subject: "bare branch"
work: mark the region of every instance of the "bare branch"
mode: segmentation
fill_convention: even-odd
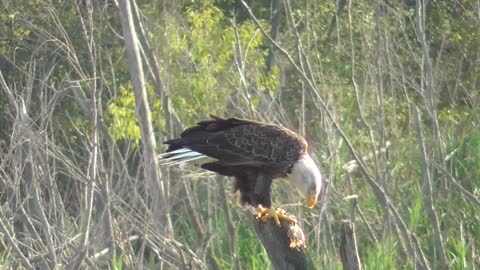
[[[166,216],[168,205],[165,195],[165,190],[164,183],[160,176],[160,173],[156,156],[156,144],[155,142],[147,94],[145,86],[142,63],[138,46],[138,40],[134,26],[130,0],[118,0],[119,8],[125,44],[128,54],[130,62],[130,74],[135,90],[136,109],[140,126],[143,148],[145,167],[145,178],[148,182],[150,195],[152,196],[154,208],[156,212],[153,216],[155,217],[158,223],[163,229],[167,231]]]
[[[414,113],[416,116],[417,138],[419,147],[420,155],[422,162],[423,196],[424,202],[427,210],[432,227],[432,231],[435,241],[436,252],[440,258],[440,269],[448,269],[448,260],[445,253],[445,248],[443,242],[443,237],[441,231],[437,213],[435,209],[435,204],[433,200],[433,187],[432,183],[431,174],[429,167],[430,166],[425,146],[425,140],[423,134],[423,129],[421,123],[420,110],[414,104]]]
[[[220,202],[222,205],[226,220],[227,229],[229,233],[229,239],[230,251],[232,255],[235,269],[241,269],[240,261],[237,255],[237,234],[231,214],[226,195],[225,184],[224,186],[225,177],[220,175],[216,177],[216,182],[219,190],[219,194]]]

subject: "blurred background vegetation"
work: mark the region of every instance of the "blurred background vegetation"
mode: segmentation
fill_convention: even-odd
[[[327,180],[320,203],[312,210],[303,209],[300,198],[284,180],[274,183],[273,203],[298,217],[307,236],[308,252],[319,269],[342,269],[339,253],[339,221],[348,218],[355,222],[360,257],[365,269],[480,269],[480,219],[480,2],[472,0],[456,1],[357,1],[265,0],[257,1],[221,0],[140,0],[131,2],[145,75],[145,85],[158,154],[165,149],[162,142],[211,114],[228,117],[233,116],[281,124],[304,135]],[[272,266],[251,225],[251,210],[240,207],[228,180],[190,167],[160,169],[161,194],[167,200],[160,204],[144,174],[150,164],[145,160],[136,94],[129,65],[117,0],[67,1],[2,0],[0,4],[0,269],[54,269],[73,268],[126,269],[265,269]]]

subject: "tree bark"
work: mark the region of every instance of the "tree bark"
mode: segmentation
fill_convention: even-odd
[[[138,46],[138,39],[136,34],[131,11],[131,5],[129,0],[119,0],[118,2],[125,45],[129,60],[129,66],[130,74],[134,88],[136,104],[136,111],[140,127],[143,149],[144,172],[147,183],[149,187],[150,194],[154,208],[153,214],[160,225],[162,230],[166,229],[165,223],[166,201],[163,182],[160,176],[160,172],[158,168],[158,162],[156,158],[156,145],[154,137],[153,128],[151,122],[151,113],[148,104],[148,99],[145,87],[144,76],[140,54]]]
[[[280,22],[282,13],[281,6],[281,0],[273,0],[271,1],[272,11],[272,15],[270,23],[271,27],[271,36],[276,42],[280,27]],[[270,45],[269,53],[266,62],[266,74],[268,74],[276,63],[276,58],[274,45]]]
[[[340,252],[341,259],[344,270],[361,270],[362,268],[360,259],[358,253],[354,228],[354,223],[349,220],[342,220],[341,222],[340,229],[341,233]]]
[[[312,261],[306,251],[305,238],[302,229],[296,224],[281,221],[281,226],[277,226],[272,220],[265,223],[253,218],[253,224],[256,232],[269,256],[272,264],[276,270],[287,270],[300,269],[304,270],[315,269]],[[296,247],[291,247],[290,243],[296,239],[297,244]]]

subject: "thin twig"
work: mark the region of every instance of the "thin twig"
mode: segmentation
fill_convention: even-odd
[[[433,200],[433,188],[430,169],[429,168],[429,161],[427,155],[426,148],[424,142],[423,129],[421,124],[420,111],[417,106],[413,105],[414,113],[416,117],[417,137],[422,165],[423,193],[424,204],[427,208],[428,215],[431,223],[433,236],[435,241],[436,253],[440,256],[441,268],[444,269],[448,269],[448,261],[446,257],[444,244],[437,213],[435,209],[435,204]]]
[[[29,259],[25,257],[23,253],[20,249],[15,240],[14,236],[11,232],[10,226],[7,226],[8,222],[6,222],[6,218],[4,216],[0,217],[0,230],[5,237],[5,238],[10,245],[10,246],[21,261],[22,262],[24,267],[28,269],[34,269],[34,267],[30,264]]]
[[[437,163],[434,162],[433,165],[448,177],[453,184],[454,187],[456,188],[474,203],[480,206],[480,199],[478,198],[473,194],[467,190],[459,183],[458,182],[454,176],[449,172],[441,165]]]
[[[237,240],[237,234],[232,218],[226,195],[225,184],[224,186],[225,177],[218,175],[216,178],[216,180],[219,192],[219,196],[224,212],[226,220],[227,226],[227,230],[229,234],[229,238],[230,252],[232,255],[234,263],[232,264],[236,267],[233,269],[241,269],[239,258],[237,256],[237,250],[236,246]]]

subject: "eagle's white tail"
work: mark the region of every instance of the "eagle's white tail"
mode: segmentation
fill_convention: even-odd
[[[158,156],[160,160],[160,165],[168,166],[179,165],[188,163],[192,163],[196,165],[200,165],[211,162],[217,161],[217,159],[210,157],[194,151],[187,148],[182,148],[169,152],[161,154]]]

